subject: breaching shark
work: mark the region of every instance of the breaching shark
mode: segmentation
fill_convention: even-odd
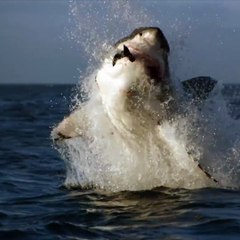
[[[171,79],[168,60],[170,49],[168,42],[162,31],[157,27],[142,27],[135,30],[128,36],[118,41],[104,60],[96,76],[95,80],[105,113],[113,127],[114,131],[123,136],[134,136],[133,139],[143,139],[147,132],[166,121],[171,121],[177,113],[180,106],[179,102],[183,99],[192,99],[198,105],[207,98],[216,85],[217,81],[209,77],[198,77],[181,82],[181,95],[179,93]],[[55,142],[61,142],[74,137],[84,137],[88,135],[88,129],[91,124],[84,107],[77,109],[56,126],[52,132],[52,137]],[[199,163],[199,169],[215,182],[216,180],[210,176]]]

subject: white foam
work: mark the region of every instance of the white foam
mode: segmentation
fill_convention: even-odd
[[[159,186],[164,186],[178,188],[195,188],[217,186],[198,168],[196,160],[207,166],[209,171],[214,174],[222,186],[236,186],[239,174],[234,167],[239,165],[239,136],[235,133],[240,131],[238,122],[232,120],[228,117],[222,97],[218,94],[207,101],[204,108],[199,112],[187,105],[189,111],[187,116],[182,115],[173,122],[164,122],[160,127],[141,129],[145,134],[141,137],[135,138],[130,134],[123,135],[117,132],[107,116],[102,106],[102,101],[94,84],[96,73],[85,78],[83,83],[84,89],[84,94],[88,96],[84,106],[91,124],[87,138],[79,138],[67,140],[65,146],[60,149],[67,166],[66,186],[96,187],[113,191],[150,189]],[[106,2],[99,7],[106,7],[108,13],[107,22],[102,22],[99,14],[93,15],[88,12],[89,6],[84,6],[91,3],[72,3],[71,9],[76,29],[70,32],[71,37],[77,40],[83,33],[86,41],[80,41],[81,45],[89,55],[90,63],[94,62],[93,67],[97,68],[95,62],[100,62],[102,54],[109,50],[109,41],[113,42],[124,34],[117,32],[116,25],[125,25],[127,34],[138,26],[148,26],[154,23],[143,10],[133,9],[129,1]],[[98,30],[99,20],[102,28]],[[137,17],[140,10],[142,17]],[[179,51],[173,55],[181,55]],[[78,106],[83,105],[79,101]],[[125,4],[124,8],[121,4]]]
[[[194,160],[196,153],[189,155],[187,151],[189,147],[188,137],[189,132],[187,127],[188,119],[183,117],[177,119],[171,123],[166,121],[159,126],[145,115],[144,111],[135,116],[133,115],[129,118],[124,108],[116,108],[117,119],[106,114],[107,109],[103,107],[102,99],[99,95],[99,90],[94,81],[92,79],[92,87],[90,88],[89,99],[83,106],[87,115],[89,122],[89,127],[88,132],[83,138],[79,138],[66,141],[64,158],[66,159],[68,169],[66,183],[67,186],[79,185],[83,187],[87,187],[92,186],[98,188],[114,191],[127,190],[136,190],[151,189],[158,186],[193,188],[205,187],[214,185],[198,167],[198,165]],[[113,96],[114,104],[117,105],[124,101],[123,97]],[[131,77],[131,71],[127,73],[127,77]],[[120,74],[121,78],[125,78],[126,76]],[[113,77],[112,81],[119,81]],[[100,71],[105,71],[105,68]]]

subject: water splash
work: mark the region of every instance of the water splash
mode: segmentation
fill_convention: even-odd
[[[67,170],[66,186],[94,187],[113,191],[150,189],[159,186],[194,188],[216,186],[198,167],[196,161],[204,165],[210,173],[220,180],[221,186],[236,186],[239,181],[239,138],[235,132],[239,132],[239,124],[229,118],[222,97],[218,94],[210,98],[203,107],[202,111],[198,111],[189,104],[182,108],[188,108],[188,115],[181,114],[175,121],[163,123],[157,130],[148,131],[143,139],[134,139],[127,135],[116,134],[113,126],[105,114],[98,91],[94,83],[96,70],[103,57],[111,48],[111,44],[137,27],[146,26],[161,25],[158,20],[151,18],[151,14],[137,6],[136,2],[124,1],[103,1],[99,2],[87,1],[70,1],[70,20],[71,26],[68,31],[68,36],[78,44],[89,60],[88,76],[82,76],[79,96],[75,98],[75,108],[84,106],[91,122],[90,137],[83,139],[79,138],[68,140],[63,147],[59,149],[65,159]],[[177,18],[175,23],[168,23],[167,26],[170,31],[170,43],[173,42],[172,55],[170,63],[173,69],[181,65],[181,57],[184,51],[184,42],[191,30],[190,24],[186,31],[182,32],[182,23]],[[156,131],[161,137],[161,143],[156,136]],[[175,71],[171,74],[176,81]]]
[[[142,9],[137,8],[133,14],[133,8],[129,1],[108,1],[70,1],[70,27],[67,32],[69,38],[75,41],[84,51],[91,62],[97,61],[101,60],[109,49],[110,45],[114,43],[117,39],[121,38],[133,30],[134,28],[142,26],[153,25],[153,21],[148,16],[147,12]]]
[[[207,100],[201,112],[198,112],[196,121],[198,125],[197,132],[195,127],[192,128],[191,132],[193,140],[195,145],[202,146],[201,155],[199,159],[200,163],[208,167],[208,172],[214,176],[218,179],[222,186],[235,187],[239,187],[240,174],[239,167],[240,159],[238,154],[240,153],[239,149],[236,148],[239,144],[240,137],[239,135],[240,125],[238,120],[234,120],[229,116],[225,101],[221,93],[220,89],[216,89],[214,93],[217,93]]]

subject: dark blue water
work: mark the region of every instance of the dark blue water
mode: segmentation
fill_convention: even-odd
[[[53,148],[49,137],[52,126],[63,118],[68,112],[72,87],[67,85],[57,86],[10,85],[6,86],[0,85],[0,121],[1,125],[0,132],[0,239],[81,239],[203,239],[240,239],[240,191],[217,189],[210,189],[192,190],[159,188],[149,191],[112,193],[93,190],[71,189],[66,189],[62,186],[65,175],[65,169],[64,164],[57,152]]]

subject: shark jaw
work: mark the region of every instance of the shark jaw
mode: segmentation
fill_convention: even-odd
[[[115,44],[115,55],[112,56],[105,59],[102,66],[97,74],[96,80],[105,110],[112,120],[115,120],[127,115],[129,120],[134,115],[138,116],[140,112],[141,114],[147,111],[146,115],[152,115],[148,112],[159,112],[163,115],[165,115],[165,106],[159,103],[167,102],[171,96],[171,89],[169,77],[168,59],[169,47],[166,39],[159,28],[150,27],[137,29],[127,37],[124,38]],[[129,122],[124,125],[130,124]]]

